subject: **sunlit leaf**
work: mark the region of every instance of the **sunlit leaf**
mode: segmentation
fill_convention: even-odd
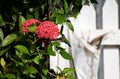
[[[2,43],[2,45],[3,47],[8,45],[12,43],[13,41],[14,43],[14,41],[17,37],[17,35],[12,33],[13,34],[8,34],[10,35],[6,36]]]
[[[25,46],[21,45],[18,45],[14,47],[17,49],[17,50],[26,54],[29,54],[29,52],[27,48]]]
[[[56,79],[64,79],[60,76],[58,74]]]
[[[68,74],[64,76],[69,79],[74,79],[76,78],[72,76],[74,75]]]
[[[24,23],[25,19],[23,16],[19,15],[19,27],[20,31],[23,23]]]
[[[51,42],[52,45],[56,46],[60,46],[60,42]]]
[[[33,62],[39,65],[39,62],[40,58],[41,57],[37,56],[33,59],[31,60],[35,61]]]
[[[55,51],[53,51],[53,49],[51,45],[49,45],[47,49],[47,54],[54,56],[56,55]]]
[[[2,59],[1,57],[0,62],[1,65],[4,69],[6,64],[6,63],[3,57]]]
[[[57,15],[56,18],[56,23],[61,24],[62,24],[66,21],[66,17],[63,15]]]
[[[31,66],[29,66],[26,68],[25,69],[23,72],[25,74],[30,74],[28,73],[32,74],[36,74],[38,72],[36,68]]]
[[[31,25],[33,26],[28,27],[29,32],[35,32],[36,28],[36,25]]]
[[[74,72],[76,70],[72,68],[64,68],[63,72],[67,73],[65,74],[70,74]]]

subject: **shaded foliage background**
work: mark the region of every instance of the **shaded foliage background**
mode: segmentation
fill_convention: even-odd
[[[48,47],[46,48],[43,47],[41,43],[37,42],[33,43],[35,41],[36,37],[34,34],[30,33],[27,35],[21,34],[21,28],[22,24],[25,20],[33,18],[38,19],[41,21],[49,20],[52,21],[57,24],[61,24],[61,30],[60,32],[61,36],[59,39],[59,41],[61,41],[69,45],[70,46],[69,42],[66,38],[62,31],[63,31],[64,27],[65,27],[64,24],[67,24],[68,28],[72,31],[74,31],[74,28],[68,18],[71,17],[77,17],[78,14],[83,6],[84,5],[88,5],[92,3],[97,3],[96,0],[0,0],[0,78],[2,79],[6,78],[11,79],[27,79],[25,78],[32,79],[51,79],[55,78],[57,73],[50,69],[49,64],[49,56],[51,55],[55,56],[58,51],[61,55],[64,58],[69,60],[73,58],[67,53],[65,49],[60,46],[60,42],[56,41],[50,41]],[[68,73],[75,70],[71,69],[65,68],[63,71],[61,70],[62,75],[63,75],[70,79],[73,79],[70,74],[72,73]],[[65,71],[65,73],[62,72]],[[52,49],[54,48],[55,50]],[[64,74],[67,73],[66,75]]]

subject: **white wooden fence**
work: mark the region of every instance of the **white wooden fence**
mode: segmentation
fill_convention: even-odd
[[[81,29],[90,31],[91,38],[92,38],[102,33],[108,32],[112,31],[111,32],[107,37],[106,40],[102,42],[101,52],[100,59],[100,63],[98,75],[98,79],[120,79],[120,46],[120,13],[120,1],[118,0],[98,0],[98,4],[93,6],[93,5],[88,6],[84,6],[82,9],[82,10],[76,19],[72,18],[70,18],[74,26],[75,32],[75,34],[79,35],[81,31]],[[51,67],[52,68],[56,69],[56,66],[60,66],[62,68],[66,67],[70,67],[71,65],[71,64],[68,60],[64,60],[60,55],[55,56],[57,57],[51,57],[50,61]],[[71,37],[72,37],[67,29],[67,27],[64,31],[64,32],[68,38]],[[69,47],[66,46],[68,45],[62,44],[65,48],[69,51]],[[74,42],[76,42],[75,40]]]

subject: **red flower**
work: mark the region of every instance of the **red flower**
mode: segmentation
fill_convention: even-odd
[[[37,23],[38,25],[40,22],[41,21],[34,19],[31,19],[27,20],[23,23],[22,28],[22,32],[24,33],[28,33],[28,27],[32,25]]]
[[[36,33],[38,36],[38,38],[43,38],[52,40],[57,38],[59,35],[59,30],[57,26],[57,24],[56,26],[53,22],[47,21],[43,21],[45,22],[41,22],[40,24],[36,29]]]

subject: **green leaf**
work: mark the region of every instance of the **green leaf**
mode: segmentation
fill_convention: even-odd
[[[36,74],[38,72],[36,68],[31,66],[28,67],[27,66],[23,72],[25,74]]]
[[[0,26],[3,26],[4,25],[4,21],[3,20],[2,15],[0,15]]]
[[[58,9],[54,11],[53,11],[51,16],[50,17],[51,19],[55,18],[59,15],[64,15],[64,10],[62,9]]]
[[[15,40],[17,37],[17,35],[12,33],[13,34],[8,34],[10,35],[6,36],[2,43],[3,48],[4,47],[10,44],[15,41]]]
[[[14,13],[12,16],[12,19],[16,22],[17,21],[17,17]]]
[[[82,9],[82,5],[79,4],[78,6],[75,6],[72,8],[73,16],[76,18],[78,14],[79,14],[81,9]]]
[[[65,49],[61,48],[60,47],[60,52],[61,56],[65,59],[70,60],[72,59],[72,56],[65,51]]]
[[[34,53],[36,46],[35,44],[31,44],[30,48],[30,52],[33,53]]]
[[[25,46],[21,45],[18,45],[14,47],[20,52],[22,52],[29,55],[29,51],[28,50]]]
[[[72,22],[66,22],[66,24],[71,31],[74,31],[74,28],[72,24],[70,23]]]
[[[31,60],[35,61],[33,62],[39,65],[39,62],[40,56],[37,56],[33,59]]]
[[[4,36],[2,29],[0,27],[0,40],[3,40]]]
[[[47,54],[54,56],[56,55],[55,51],[53,51],[53,49],[51,45],[49,45],[47,49]]]
[[[60,30],[60,34],[64,33],[63,32],[64,26],[62,25]]]
[[[56,46],[60,46],[60,42],[51,42],[52,45]]]
[[[37,26],[35,24],[29,27],[28,28],[29,32],[35,32]]]
[[[0,51],[0,56],[1,56],[5,53],[10,49],[10,46],[1,50]]]
[[[69,46],[71,47],[70,43],[69,42],[63,33],[62,36],[61,41],[65,43]]]
[[[28,19],[34,18],[33,14],[29,13],[28,12],[26,16],[27,18]]]
[[[19,28],[21,31],[22,25],[24,23],[25,19],[23,16],[19,15]]]
[[[64,0],[64,8],[66,15],[68,13],[69,9],[68,4],[66,0]]]
[[[8,79],[16,79],[15,75],[13,74],[5,74],[5,76],[4,77]]]
[[[70,74],[65,75],[66,78],[71,79],[76,79]]]
[[[39,18],[39,13],[40,12],[36,11],[34,13],[35,18]]]
[[[61,68],[57,66],[57,69],[61,72],[62,72]]]
[[[63,72],[67,74],[70,74],[74,72],[76,70],[72,68],[64,68]]]
[[[56,23],[61,24],[65,22],[66,21],[66,17],[65,16],[60,14],[61,15],[57,15],[56,18]]]
[[[4,69],[6,64],[6,63],[3,57],[2,59],[1,57],[0,62],[1,65]]]
[[[42,71],[46,77],[47,73],[48,75],[48,69],[42,69]]]

